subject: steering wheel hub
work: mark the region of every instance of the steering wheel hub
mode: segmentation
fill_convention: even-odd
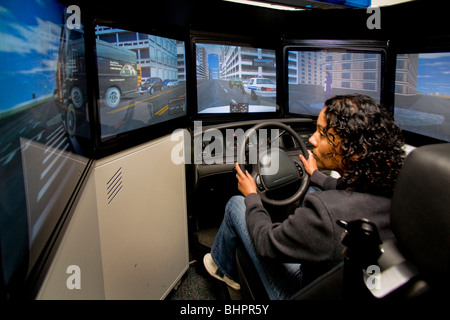
[[[258,193],[263,201],[269,204],[281,206],[289,205],[301,198],[305,193],[309,183],[309,175],[305,174],[303,164],[298,157],[298,153],[294,156],[290,155],[285,151],[277,147],[273,147],[260,151],[257,163],[252,163],[252,174],[258,188]],[[293,137],[300,147],[302,153],[308,160],[308,154],[307,149],[302,139],[291,127],[279,122],[264,122],[253,127],[246,132],[244,143],[240,147],[238,153],[238,159],[246,159],[246,146],[249,142],[250,136],[262,129],[273,127],[281,129],[288,133]],[[269,197],[267,192],[298,181],[300,181],[298,188],[294,194],[286,199],[276,200]],[[239,163],[241,169],[245,172],[244,163]],[[278,137],[271,137],[273,144],[273,139],[278,139]]]
[[[298,180],[299,176],[298,171],[286,152],[278,148],[270,149],[264,152],[260,156],[260,172],[264,186],[268,189],[274,189],[297,180]]]

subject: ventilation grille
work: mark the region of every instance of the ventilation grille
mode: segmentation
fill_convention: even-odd
[[[120,167],[110,179],[107,183],[107,200],[109,205],[115,198],[122,189],[123,185],[123,181],[122,179],[123,175],[122,172],[122,168]]]

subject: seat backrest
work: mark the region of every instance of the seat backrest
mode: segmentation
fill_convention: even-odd
[[[445,143],[420,147],[412,151],[405,160],[399,175],[392,200],[391,211],[391,227],[397,240],[397,244],[403,255],[418,268],[420,273],[432,284],[439,286],[448,286],[449,282],[448,272],[450,271],[450,143]]]

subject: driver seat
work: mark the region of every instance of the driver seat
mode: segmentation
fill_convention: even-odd
[[[450,143],[424,146],[415,149],[408,155],[400,172],[392,200],[390,216],[394,238],[388,240],[380,245],[380,254],[377,263],[380,272],[381,290],[369,285],[367,270],[356,267],[348,257],[340,264],[300,290],[292,299],[313,300],[369,299],[377,301],[418,298],[423,299],[442,299],[450,284],[448,273],[450,269]],[[239,246],[236,251],[237,264],[243,299],[269,299],[265,289],[254,267],[243,246]]]

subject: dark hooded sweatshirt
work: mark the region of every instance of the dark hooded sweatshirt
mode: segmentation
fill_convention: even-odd
[[[250,194],[245,198],[247,223],[250,235],[253,240],[258,254],[262,256],[276,259],[283,262],[300,262],[303,275],[303,286],[343,261],[342,253],[344,248],[340,241],[344,230],[336,224],[337,220],[351,221],[365,217],[376,224],[383,240],[393,236],[389,226],[390,222],[389,215],[391,201],[386,197],[365,193],[336,189],[337,179],[328,176],[317,170],[311,175],[311,182],[321,187],[323,191],[308,193],[305,197],[302,207],[297,208],[287,219],[280,223],[273,223],[260,198],[257,194]]]

